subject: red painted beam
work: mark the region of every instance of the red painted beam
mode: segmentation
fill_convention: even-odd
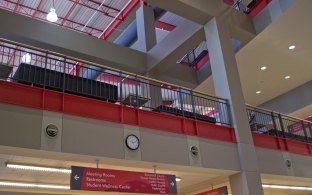
[[[234,0],[223,0],[225,3],[231,6],[234,4]]]
[[[31,18],[34,18],[37,12],[40,8],[41,4],[42,4],[43,0],[41,0],[38,4],[35,10],[34,9],[34,13],[33,13]]]
[[[68,19],[71,14],[76,7],[77,6],[77,2],[79,2],[79,0],[74,0],[72,1],[73,3],[69,10],[65,16],[60,24],[60,26],[63,26],[66,21],[68,21]]]
[[[19,7],[21,4],[21,0],[18,0],[15,5],[15,7],[13,11],[15,14],[17,12]]]
[[[155,22],[155,27],[159,29],[165,30],[170,32],[176,28],[176,26],[159,20]]]
[[[84,97],[64,93],[17,83],[2,81],[0,79],[0,102],[10,104],[43,110],[47,110],[57,112],[94,119],[108,121],[117,123],[126,124],[159,130],[167,132],[195,136],[229,142],[236,142],[233,128],[228,127],[206,122],[198,121],[191,119],[140,109],[135,108]]]
[[[209,59],[209,53],[208,52],[199,60],[198,61],[194,66],[196,70],[199,70]]]
[[[264,134],[252,133],[255,146],[260,147],[271,149],[275,150],[286,151],[293,153],[304,155],[308,155],[312,156],[312,144],[292,139],[285,138]]]
[[[116,20],[113,20],[109,27],[104,30],[98,38],[106,40],[114,31],[122,22],[124,20],[120,20],[114,19]],[[123,19],[127,17],[135,7],[141,3],[141,0],[131,0],[131,1],[125,9],[120,12],[120,15]]]
[[[115,16],[110,14],[106,12],[93,7],[86,4],[87,3],[91,1],[82,2],[84,1],[81,2],[78,0],[79,1],[75,0],[68,0],[74,3],[82,6],[93,10],[103,14],[108,17],[113,18],[115,18]],[[96,4],[98,6],[102,4]],[[101,6],[105,6],[104,4]]]
[[[253,7],[249,10],[248,15],[251,16],[255,16],[265,8],[272,0],[259,0],[259,2]]]
[[[103,4],[102,6],[108,8],[108,9],[116,11],[118,14],[121,10],[118,9],[111,6],[110,6]],[[101,2],[96,1],[92,0],[88,0],[88,1],[93,3],[99,6],[100,5],[101,5]]]

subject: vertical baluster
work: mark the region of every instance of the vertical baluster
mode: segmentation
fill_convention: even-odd
[[[193,92],[191,89],[190,93],[192,108],[192,110],[194,118],[195,120],[197,118],[196,114],[195,103]]]

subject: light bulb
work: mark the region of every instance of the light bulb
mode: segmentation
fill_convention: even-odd
[[[31,55],[28,53],[27,53],[23,55],[21,59],[22,63],[27,63],[28,65],[31,61]]]
[[[51,8],[49,13],[47,14],[46,19],[51,22],[56,22],[58,19],[58,17],[55,11],[57,11],[53,8]]]

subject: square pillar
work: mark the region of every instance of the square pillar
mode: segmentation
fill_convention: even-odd
[[[226,18],[222,18],[216,17],[209,21],[204,27],[211,64],[212,73],[216,95],[225,98],[229,99],[231,111],[232,124],[235,129],[235,133],[237,141],[237,146],[241,167],[241,172],[234,176],[230,177],[230,183],[235,186],[231,186],[233,195],[263,195],[263,192],[256,154],[252,136],[247,117],[246,108],[236,61],[234,53],[232,48],[230,35],[228,25]]]
[[[145,52],[149,51],[151,48],[155,46],[157,42],[156,39],[156,33],[154,23],[155,23],[154,12],[152,8],[144,5],[142,5],[136,12],[136,13],[137,33],[139,45],[141,46],[139,49],[140,51]]]

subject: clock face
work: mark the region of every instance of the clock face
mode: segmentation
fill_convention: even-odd
[[[129,134],[126,138],[126,143],[127,147],[131,150],[135,150],[139,148],[140,142],[138,137],[132,134],[130,136]]]

